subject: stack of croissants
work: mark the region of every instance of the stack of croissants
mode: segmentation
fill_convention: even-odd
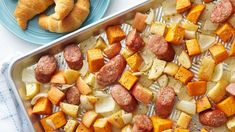
[[[19,0],[14,13],[17,22],[20,27],[24,30],[27,28],[27,24],[30,19],[39,14],[40,14],[39,18],[38,23],[40,27],[51,32],[61,33],[70,32],[75,30],[79,28],[86,19],[88,16],[90,12],[90,1],[88,0],[77,0],[76,2],[73,0]],[[52,14],[48,16],[45,14],[41,14],[42,13],[50,6],[54,4],[55,2],[55,12]]]

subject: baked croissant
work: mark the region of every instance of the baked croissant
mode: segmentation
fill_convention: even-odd
[[[34,16],[43,12],[51,5],[54,3],[54,0],[19,0],[14,13],[17,22],[20,27],[25,30],[27,26],[28,21],[34,17]]]
[[[50,16],[47,16],[44,14],[39,17],[39,24],[42,28],[50,31],[53,32],[61,33],[73,31],[79,28],[81,25],[86,19],[89,14],[90,10],[90,1],[88,0],[78,0],[74,6],[73,10],[71,11],[69,15],[62,20],[57,20],[52,18],[54,17]]]
[[[61,20],[65,18],[72,10],[74,6],[74,0],[54,0],[56,5],[55,8],[55,12],[52,16],[54,19]]]

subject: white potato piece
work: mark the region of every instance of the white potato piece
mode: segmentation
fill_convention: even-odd
[[[150,10],[150,11],[145,21],[146,24],[151,25],[155,18],[155,10],[151,9]]]
[[[87,95],[82,95],[81,94],[80,99],[81,104],[80,104],[82,107],[83,108],[86,110],[90,110],[94,109],[94,106],[93,105],[89,100]]]
[[[126,111],[122,110],[122,119],[124,123],[124,124],[128,124],[131,123],[133,117],[132,113],[124,112]]]
[[[201,62],[201,64],[199,70],[198,76],[200,80],[207,81],[211,80],[215,66],[215,61],[210,57],[204,57]]]
[[[65,69],[63,73],[65,78],[65,79],[67,83],[67,84],[71,84],[75,83],[79,76],[79,71],[74,70],[70,69],[66,69],[66,71]]]
[[[178,102],[176,106],[177,109],[185,112],[186,113],[193,115],[196,114],[196,106],[195,101],[192,101],[182,100]]]
[[[157,81],[160,87],[166,87],[168,84],[168,79],[167,75],[164,74],[158,78]]]
[[[150,79],[154,80],[161,76],[164,70],[166,63],[167,62],[162,60],[156,59],[155,59],[151,68],[148,75],[149,75],[149,79]]]
[[[223,63],[219,63],[221,64],[217,64],[214,69],[213,75],[212,76],[211,81],[216,82],[220,80],[222,78],[223,74]]]
[[[182,86],[184,87],[181,87],[179,93],[176,93],[179,100],[184,100],[189,101],[193,99],[193,97],[188,95],[187,91],[187,87],[186,86]]]
[[[143,74],[142,74],[139,79],[138,82],[145,87],[150,87],[152,85],[153,81],[154,80],[149,79],[147,75]]]
[[[80,44],[80,48],[82,53],[86,53],[88,49],[92,49],[95,48],[96,44],[96,38],[93,36],[91,36],[91,37],[82,42],[80,42],[79,46]]]
[[[78,114],[79,106],[77,105],[70,104],[62,102],[61,101],[60,106],[61,110],[66,114],[74,118],[77,118]]]
[[[179,127],[187,129],[192,119],[193,118],[189,115],[183,112],[181,112],[179,119],[177,121],[177,126],[179,126]]]
[[[226,124],[227,126],[230,130],[231,131],[233,131],[231,132],[235,131],[235,117],[233,117],[229,119]]]
[[[90,73],[86,75],[84,79],[85,82],[90,86],[94,87],[95,83],[95,75],[91,73]]]
[[[166,75],[174,76],[177,72],[179,68],[180,67],[176,64],[172,62],[168,62],[166,65],[165,70],[164,68],[164,73],[168,74]]]
[[[78,122],[76,120],[70,119],[69,119],[64,127],[64,131],[67,132],[74,132],[75,131],[77,126],[78,126]]]
[[[182,26],[185,30],[192,31],[197,31],[199,27],[199,26],[187,20],[186,19],[183,23],[182,21]]]
[[[200,47],[201,51],[204,52],[214,45],[216,43],[214,43],[216,39],[215,40],[215,36],[207,35],[203,34],[199,34],[198,39],[198,40]]]
[[[163,2],[162,3],[163,12],[164,16],[172,15],[177,13],[176,10],[176,1],[168,0],[166,0]]]
[[[164,23],[159,22],[155,22],[151,24],[150,31],[152,34],[157,34],[161,36],[164,36],[166,29],[166,24]]]
[[[35,83],[28,83],[30,82],[26,83],[25,82],[26,94],[26,98],[27,100],[31,99],[35,96],[40,92],[40,84],[38,83],[33,82]]]
[[[189,56],[186,52],[187,51],[182,51],[179,57],[178,58],[179,63],[184,67],[188,69],[192,66],[192,63]]]
[[[105,113],[112,112],[115,108],[115,104],[116,106],[115,102],[111,96],[107,96],[109,97],[105,97],[99,98],[100,99],[96,102],[95,107],[96,114],[97,113]]]

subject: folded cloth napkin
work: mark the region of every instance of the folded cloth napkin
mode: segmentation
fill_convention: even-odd
[[[30,131],[29,128],[28,122],[26,121],[26,117],[22,116],[24,115],[21,108],[19,106],[17,102],[13,92],[7,81],[6,76],[7,78],[7,72],[9,67],[9,63],[14,59],[8,59],[8,61],[6,61],[1,64],[0,65],[0,132],[28,132]]]

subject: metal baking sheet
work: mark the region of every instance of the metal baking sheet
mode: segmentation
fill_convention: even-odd
[[[20,105],[24,109],[24,113],[27,118],[30,125],[32,131],[35,129],[43,131],[39,123],[40,117],[31,114],[31,110],[30,103],[22,99],[19,94],[19,89],[25,84],[21,80],[21,71],[25,68],[34,65],[40,57],[41,55],[49,53],[54,54],[58,62],[61,69],[66,69],[67,65],[65,61],[61,52],[65,46],[71,42],[76,42],[78,43],[89,38],[91,35],[96,37],[101,36],[107,41],[106,34],[103,32],[106,27],[110,25],[114,25],[120,23],[122,23],[129,18],[133,18],[133,14],[138,11],[146,11],[156,6],[156,2],[147,0],[141,4],[122,12],[120,12],[114,15],[104,19],[92,25],[72,33],[58,40],[53,42],[47,46],[44,46],[18,59],[12,63],[9,72],[9,80]],[[201,58],[210,54],[208,51],[199,56],[193,57],[192,60],[192,67],[189,69],[194,72],[195,76],[192,80],[198,80],[197,75]],[[210,129],[209,127],[203,126],[199,123],[198,118],[198,114],[195,114],[192,119],[189,128],[192,131],[198,132],[202,127]],[[162,7],[158,7],[155,11],[156,15],[155,21],[166,22],[162,18],[163,13],[162,11]],[[169,118],[175,121],[175,126],[180,114],[182,112],[174,108],[172,113]],[[154,115],[154,103],[147,105],[148,108],[147,115]],[[157,93],[160,87],[156,82],[149,87],[155,93]],[[131,26],[125,23],[126,24],[122,24],[122,28],[127,34],[132,28]],[[173,62],[179,64],[178,59],[178,53],[176,55]],[[226,49],[230,50],[229,49],[232,41],[225,44]],[[149,28],[146,29],[142,35],[149,32]],[[215,42],[221,42],[217,37]],[[121,42],[124,47],[125,44],[125,40]],[[54,111],[57,111],[59,108],[55,107]],[[221,131],[215,129],[211,131]],[[226,64],[224,68],[227,68]],[[82,114],[78,115],[81,117]]]

